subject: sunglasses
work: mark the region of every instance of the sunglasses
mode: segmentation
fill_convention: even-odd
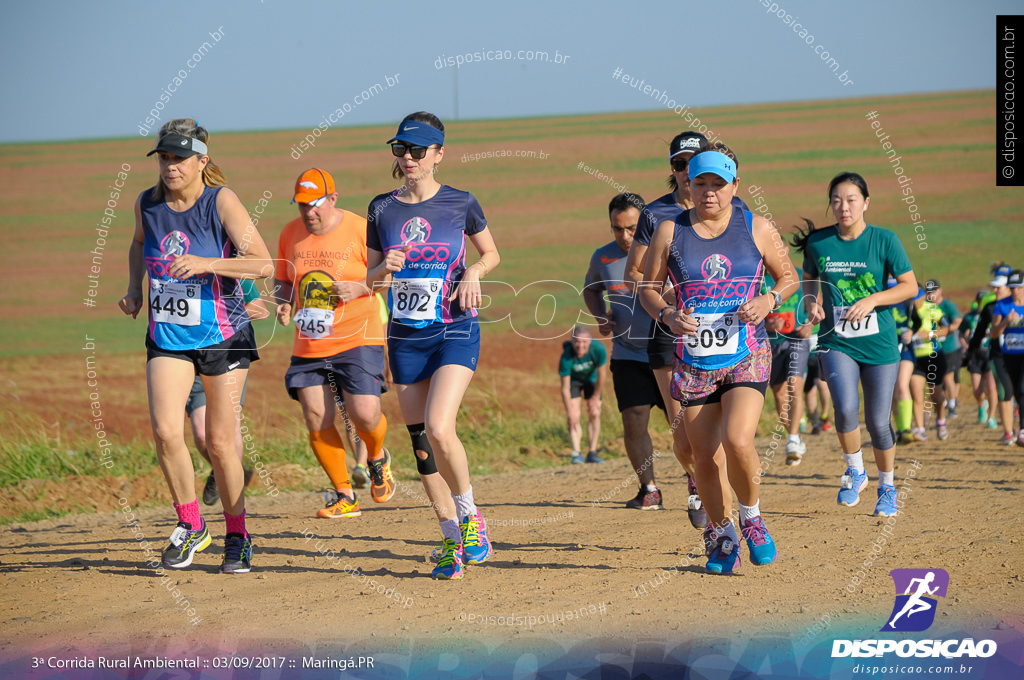
[[[406,153],[409,153],[413,159],[418,160],[422,159],[425,157],[428,147],[424,146],[412,146],[401,143],[393,143],[391,146],[392,152],[394,156],[400,158],[404,157]]]
[[[688,160],[683,159],[681,160],[671,160],[671,166],[673,171],[680,172],[686,171],[688,167]]]
[[[317,208],[323,205],[327,201],[328,195],[323,197],[319,198],[307,203],[310,207]]]

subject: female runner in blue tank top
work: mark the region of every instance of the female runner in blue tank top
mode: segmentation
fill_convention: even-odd
[[[858,384],[863,388],[866,426],[870,436],[879,478],[874,516],[890,516],[897,513],[894,479],[895,444],[890,423],[892,397],[899,370],[900,351],[891,307],[915,296],[918,284],[905,250],[895,233],[866,223],[864,216],[870,202],[867,184],[859,174],[845,171],[832,179],[827,190],[836,224],[818,230],[808,221],[809,231],[794,238],[794,246],[804,254],[804,305],[811,323],[820,323],[819,342],[822,369],[832,395],[836,417],[836,429],[847,470],[841,477],[837,504],[850,507],[859,503],[859,494],[868,484],[861,446]],[[887,288],[888,277],[896,277],[896,285]]]
[[[730,518],[732,485],[740,505],[741,530],[754,565],[768,564],[776,559],[776,547],[759,514],[759,459],[753,442],[769,376],[771,356],[763,319],[797,290],[799,281],[783,240],[767,220],[733,206],[732,200],[739,186],[735,160],[723,150],[714,149],[694,155],[689,164],[690,190],[695,207],[658,226],[650,245],[644,276],[646,282],[671,280],[679,308],[671,306],[659,290],[645,286],[640,297],[645,308],[679,336],[672,380],[673,397],[681,402],[685,426],[694,451],[697,487],[709,519],[705,532],[708,573],[731,573],[739,564],[739,538]],[[758,295],[766,267],[776,282],[771,292]]]
[[[267,248],[236,194],[223,186],[226,180],[207,154],[208,132],[191,119],[169,120],[159,131],[156,147],[147,155],[158,154],[159,176],[157,185],[141,193],[135,204],[136,230],[129,252],[130,279],[127,293],[118,306],[135,319],[144,306],[143,279],[149,277],[149,323],[147,335],[147,382],[152,426],[158,459],[170,490],[179,521],[161,558],[165,567],[184,568],[191,564],[195,553],[208,547],[212,540],[205,521],[200,516],[195,487],[195,473],[184,435],[185,406],[196,375],[200,375],[207,398],[206,423],[207,447],[223,506],[226,525],[225,549],[221,572],[244,573],[250,571],[252,544],[245,527],[244,472],[235,445],[239,405],[250,362],[259,358],[239,279],[264,278],[273,274],[273,264]]]
[[[485,522],[475,506],[466,451],[456,432],[456,414],[477,366],[480,339],[476,308],[481,304],[480,278],[493,270],[501,261],[478,201],[470,194],[436,182],[433,175],[444,154],[444,125],[432,113],[418,112],[405,117],[390,144],[396,160],[392,173],[394,179],[404,178],[403,188],[375,197],[368,207],[368,286],[389,280],[389,304],[391,315],[388,332],[389,363],[403,415],[409,431],[421,479],[437,515],[444,540],[432,577],[439,579],[462,578],[464,565],[481,564],[493,554]],[[467,240],[479,252],[479,260],[466,267]]]

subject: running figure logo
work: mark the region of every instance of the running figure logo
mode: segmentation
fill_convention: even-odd
[[[943,569],[895,569],[890,572],[895,584],[897,594],[890,618],[881,631],[919,632],[928,629],[934,621],[937,607],[937,597],[946,597],[949,581],[949,574]]]
[[[176,230],[167,234],[161,242],[161,248],[164,258],[171,258],[187,254],[189,247],[189,240],[187,236],[180,231]]]
[[[401,232],[401,236],[403,244],[413,242],[422,244],[427,242],[430,236],[431,230],[431,225],[424,219],[417,216],[407,221],[403,226]]]
[[[731,263],[729,259],[723,255],[716,253],[707,257],[703,262],[701,266],[702,273],[706,281],[719,280],[727,280],[731,272]]]

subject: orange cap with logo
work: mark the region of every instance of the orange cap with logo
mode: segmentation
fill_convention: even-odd
[[[292,203],[310,203],[329,196],[335,192],[335,184],[333,178],[329,172],[316,168],[311,168],[300,175],[296,182]]]

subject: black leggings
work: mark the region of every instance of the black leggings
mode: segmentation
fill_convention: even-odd
[[[1009,375],[1012,385],[1013,395],[1016,399],[1020,410],[1019,419],[1019,427],[1024,430],[1024,355],[1017,355],[1003,354],[1003,360],[1006,371]]]

